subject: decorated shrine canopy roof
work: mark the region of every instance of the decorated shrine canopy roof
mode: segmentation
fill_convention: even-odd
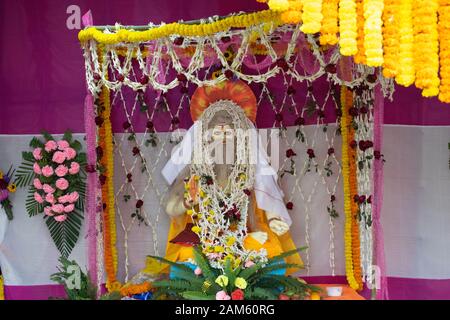
[[[142,27],[125,27],[118,25],[114,27],[91,27],[79,32],[79,40],[83,43],[93,40],[101,45],[113,45],[131,43],[143,43],[163,38],[190,37],[200,38],[215,35],[222,36],[236,28],[252,30],[256,27],[263,28],[267,34],[271,34],[275,27],[285,24],[290,24],[306,34],[317,35],[320,45],[325,48],[338,45],[341,56],[352,56],[356,63],[374,67],[382,67],[383,77],[395,79],[399,85],[408,86],[414,83],[426,97],[438,96],[441,101],[450,103],[450,8],[450,0],[405,0],[327,0],[258,0],[258,2],[268,2],[270,10],[251,13],[234,14],[226,17],[214,17],[191,22],[181,22],[157,25],[150,24]],[[258,44],[265,40],[257,35],[248,41]],[[189,47],[190,42],[182,42],[183,47]]]

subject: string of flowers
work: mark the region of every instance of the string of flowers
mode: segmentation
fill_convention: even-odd
[[[117,268],[116,230],[115,218],[114,182],[114,162],[112,136],[112,128],[110,118],[111,110],[109,89],[103,87],[99,98],[101,109],[101,117],[103,124],[99,130],[99,146],[98,153],[101,153],[100,162],[101,166],[106,171],[99,176],[102,187],[102,199],[104,207],[103,225],[104,241],[104,257],[107,280],[106,286],[109,291],[117,291],[122,285],[116,280]],[[99,57],[103,56],[100,51]]]
[[[345,56],[350,56],[356,54],[358,50],[356,38],[357,38],[357,24],[356,5],[355,0],[341,0],[339,3],[339,19],[340,41],[339,40],[340,48],[340,53]]]
[[[3,277],[4,276],[0,275],[0,301],[1,301],[5,300],[4,293],[4,284]]]
[[[415,72],[413,60],[413,43],[414,41],[412,23],[412,0],[401,0],[399,8],[399,21],[398,25],[399,35],[398,68],[397,74],[395,79],[398,84],[406,87],[414,83],[415,77]]]
[[[322,12],[322,0],[303,0],[302,25],[300,28],[301,31],[307,34],[313,34],[319,32],[321,29],[321,25],[323,17]]]
[[[352,94],[345,86],[341,86],[341,106],[342,110],[341,123],[342,149],[342,171],[343,179],[344,201],[345,222],[344,229],[344,250],[345,256],[346,276],[350,287],[356,290],[360,287],[358,282],[355,278],[353,265],[352,234],[352,213],[350,177],[350,169],[349,146],[350,142],[349,137],[350,134],[349,129],[351,125],[351,120],[349,115],[347,102],[349,101]]]
[[[439,99],[444,102],[450,103],[450,0],[439,0],[439,7],[438,11],[439,15],[439,21],[438,25],[439,37],[440,43],[439,41],[440,69],[440,78],[441,78]]]
[[[150,282],[142,282],[144,283],[136,284],[131,284],[124,286],[120,289],[120,293],[122,297],[130,296],[147,292],[151,290],[152,286]]]
[[[123,42],[145,42],[165,37],[174,34],[181,36],[205,36],[214,34],[228,30],[232,28],[243,28],[267,22],[272,22],[279,19],[280,13],[275,10],[266,10],[258,12],[238,15],[234,15],[209,23],[193,24],[177,23],[163,24],[144,31],[139,31],[123,29],[118,30],[117,33],[105,33],[93,27],[80,31],[78,37],[79,41],[84,42],[94,40],[101,44],[115,44]]]
[[[322,7],[322,13],[323,17],[322,24],[320,39],[320,45],[333,45],[337,44],[338,40],[337,33],[339,31],[338,22],[338,8],[339,0],[323,0]]]
[[[288,24],[297,24],[301,22],[302,16],[302,4],[301,0],[289,0],[289,10],[282,12],[280,16],[282,22]]]
[[[364,46],[366,58],[366,64],[371,67],[377,67],[383,65],[383,50],[382,46],[383,42],[382,31],[382,16],[384,5],[384,0],[364,0],[363,4],[364,16],[365,19],[364,24]]]
[[[422,95],[427,97],[439,95],[439,83],[440,81],[438,76],[439,68],[437,18],[438,0],[415,0],[412,7],[414,13],[413,18],[414,44],[413,48],[414,56],[414,62],[416,74],[415,86],[423,90]]]
[[[357,63],[361,64],[365,64],[366,62],[366,56],[364,44],[365,34],[364,35],[365,30],[364,15],[364,0],[356,0],[356,4],[357,26],[357,46],[358,50],[356,54],[354,56],[354,61]]]
[[[388,78],[392,78],[396,76],[398,68],[398,58],[399,42],[398,19],[399,0],[385,0],[384,6],[383,17],[383,46],[384,54],[383,73],[384,77]]]

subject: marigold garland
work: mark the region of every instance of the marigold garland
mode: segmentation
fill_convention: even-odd
[[[278,20],[280,13],[274,10],[266,10],[258,12],[231,16],[225,18],[211,23],[195,24],[175,23],[165,24],[143,31],[138,31],[121,29],[115,33],[107,34],[93,27],[80,31],[78,35],[79,41],[83,42],[94,39],[97,42],[103,44],[116,44],[122,42],[144,42],[157,39],[175,34],[182,36],[205,36],[228,30],[231,28],[243,28],[254,25]],[[288,1],[284,0],[287,9],[289,5]],[[273,0],[268,2],[270,6]],[[279,0],[273,2],[279,2]]]
[[[399,38],[398,68],[397,74],[395,79],[397,83],[406,87],[414,83],[415,77],[415,73],[413,57],[413,43],[414,41],[412,23],[412,0],[400,0],[399,13],[399,21],[398,28],[400,37]]]
[[[4,296],[4,284],[3,277],[4,276],[0,275],[0,301],[5,299]]]
[[[400,0],[385,0],[383,15],[383,46],[384,54],[383,73],[384,77],[388,78],[392,78],[397,75],[398,65],[399,36],[398,23],[398,13]]]
[[[355,279],[358,284],[358,288],[360,291],[363,287],[362,279],[361,258],[360,238],[359,231],[359,224],[357,220],[357,216],[359,208],[358,204],[354,201],[354,197],[358,194],[356,158],[356,148],[347,148],[348,152],[349,166],[349,178],[348,176],[350,194],[345,195],[351,200],[351,232],[352,258],[353,274]],[[353,105],[353,94],[348,89],[344,99],[345,108],[347,109],[347,114],[349,114],[349,110]],[[348,131],[348,141],[352,142],[355,138],[355,130],[353,125],[349,124]],[[352,120],[350,116],[348,120]]]
[[[147,282],[144,282],[140,284],[132,284],[124,286],[120,289],[120,293],[122,297],[136,295],[134,294],[139,294],[150,291],[152,288],[151,283]]]
[[[337,44],[338,40],[337,34],[339,30],[338,23],[338,8],[339,0],[323,0],[322,7],[322,15],[323,15],[321,32],[320,37],[320,45],[333,45]]]
[[[440,60],[440,78],[441,78],[439,99],[443,102],[450,103],[450,0],[439,0],[439,7],[438,11],[439,15],[439,21],[438,25],[439,37],[440,43],[439,44],[440,52],[439,50]]]
[[[104,204],[103,228],[104,238],[104,258],[107,281],[106,286],[109,292],[119,290],[121,286],[116,278],[117,272],[117,259],[116,238],[115,207],[113,178],[114,170],[113,145],[112,140],[112,127],[110,119],[111,110],[109,89],[102,87],[100,98],[100,102],[103,107],[101,115],[104,121],[99,130],[99,146],[103,151],[104,155],[100,160],[102,167],[106,169],[104,175],[106,176],[106,180],[102,187],[102,200]],[[99,58],[101,59],[103,53],[101,49],[99,51]]]
[[[383,42],[382,33],[382,16],[384,5],[384,0],[363,0],[364,20],[364,47],[366,58],[366,63],[368,66],[375,67],[381,66],[383,63],[383,50],[382,46]]]
[[[354,56],[354,61],[359,64],[365,64],[366,62],[366,58],[364,44],[364,0],[356,0],[356,4],[357,26],[357,46],[358,50],[356,54]]]
[[[355,0],[340,0],[339,5],[339,22],[340,38],[339,42],[340,46],[340,53],[345,56],[350,56],[356,54],[358,50],[356,38],[357,38],[357,26],[356,5]]]
[[[415,83],[416,87],[423,89],[422,94],[427,97],[439,95],[439,85],[440,81],[438,76],[439,68],[437,18],[438,0],[415,0],[412,7],[414,12],[413,19],[414,43],[413,52],[414,50],[414,62],[416,73],[416,78]]]
[[[348,113],[348,103],[352,94],[346,87],[342,86],[341,89],[341,106],[342,110],[341,123],[342,151],[342,172],[343,178],[344,200],[345,223],[344,230],[344,248],[345,258],[346,274],[347,280],[351,288],[355,289],[359,289],[360,286],[358,282],[355,278],[353,265],[352,230],[352,207],[351,200],[350,171],[349,146],[349,128],[351,125],[350,117]]]
[[[319,32],[321,29],[321,25],[323,17],[322,12],[322,0],[303,0],[302,5],[303,3],[302,12],[302,21],[303,23],[301,27],[300,26],[301,31],[307,34],[311,34]]]

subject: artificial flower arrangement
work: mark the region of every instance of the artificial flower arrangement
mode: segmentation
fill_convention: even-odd
[[[223,269],[213,268],[199,246],[194,248],[195,263],[195,270],[182,263],[176,263],[154,255],[150,257],[171,266],[171,272],[175,275],[170,279],[163,279],[152,283],[153,293],[153,299],[162,299],[213,300],[273,300],[284,299],[287,293],[300,299],[307,299],[310,294],[320,292],[320,288],[307,284],[304,280],[280,274],[276,272],[289,268],[303,268],[301,265],[286,263],[283,259],[305,248],[289,251],[270,259],[265,263],[254,263],[249,260],[234,267],[231,259],[227,259]]]
[[[68,257],[78,239],[83,218],[85,191],[86,185],[85,181],[86,175],[84,171],[86,164],[86,154],[81,152],[82,144],[78,141],[73,139],[71,132],[66,132],[61,140],[56,140],[49,133],[43,132],[44,142],[35,136],[29,144],[33,151],[22,152],[23,161],[16,174],[16,182],[18,187],[29,187],[29,193],[26,200],[26,210],[30,217],[43,213],[51,236],[57,248],[64,257]]]
[[[59,258],[60,265],[58,268],[58,272],[51,275],[49,279],[59,284],[64,286],[65,292],[68,300],[120,300],[120,294],[117,290],[110,293],[99,296],[95,285],[90,278],[87,272],[83,272],[79,265],[74,261],[70,261],[64,257]],[[79,281],[73,278],[74,274],[74,270],[79,271]],[[79,283],[72,283],[76,280]]]
[[[16,190],[16,185],[12,182],[12,178],[14,175],[14,171],[11,166],[10,168],[6,174],[4,174],[0,169],[0,203],[6,214],[8,218],[8,220],[12,220],[13,216],[12,205],[9,199],[9,197],[10,193],[14,193]]]

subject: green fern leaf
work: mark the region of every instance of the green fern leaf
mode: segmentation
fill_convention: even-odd
[[[34,216],[43,212],[44,208],[43,204],[38,203],[34,198],[34,193],[36,190],[35,188],[31,186],[28,193],[25,204],[26,210],[29,216],[30,217]]]
[[[181,296],[186,299],[189,300],[215,300],[215,295],[208,295],[201,292],[191,291],[188,291],[181,293]]]
[[[78,239],[80,231],[83,218],[82,214],[81,214],[76,211],[72,211],[74,212],[69,213],[66,220],[64,222],[60,222],[56,221],[53,217],[46,217],[46,223],[49,230],[51,236],[58,250],[59,250],[63,257],[68,257],[73,249]]]

